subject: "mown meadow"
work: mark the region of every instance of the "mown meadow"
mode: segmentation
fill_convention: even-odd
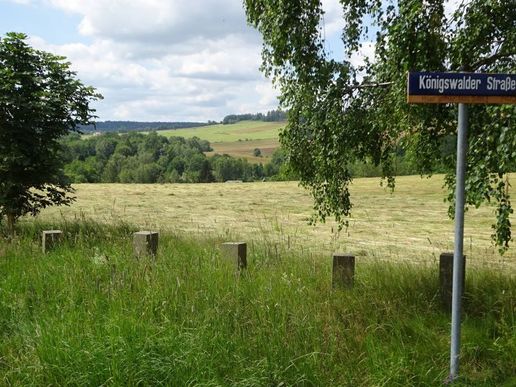
[[[439,176],[422,182],[413,177],[400,178],[394,195],[377,186],[378,179],[357,179],[354,184],[355,212],[349,229],[338,234],[332,223],[314,227],[306,224],[310,211],[310,197],[294,183],[211,184],[201,185],[76,185],[78,201],[71,208],[49,209],[36,219],[22,219],[14,239],[0,238],[0,385],[226,385],[249,386],[309,385],[376,386],[443,385],[448,373],[450,314],[439,304],[437,255],[450,248],[454,225],[447,218]],[[516,382],[516,283],[513,252],[501,257],[489,241],[491,215],[489,207],[468,211],[466,235],[467,272],[463,322],[461,376],[456,385],[513,386]],[[344,250],[358,255],[354,289],[333,289],[331,283],[331,251]],[[161,231],[157,258],[135,259],[132,250],[132,233],[142,228]],[[218,250],[222,242],[241,239],[248,241],[248,268],[239,274]],[[63,244],[45,255],[41,251],[41,231],[55,227],[65,231]]]
[[[56,222],[79,219],[94,220],[102,223],[127,222],[143,229],[179,232],[195,235],[262,241],[272,249],[283,249],[327,255],[335,251],[349,251],[364,260],[398,260],[419,263],[433,263],[441,252],[453,250],[453,221],[447,216],[448,204],[444,202],[443,176],[437,175],[430,179],[422,179],[416,176],[399,176],[394,193],[380,185],[380,178],[363,178],[355,180],[351,188],[354,206],[349,227],[340,232],[333,221],[313,226],[307,224],[312,214],[312,200],[307,191],[299,187],[297,182],[262,182],[238,184],[225,183],[195,184],[79,184],[75,186],[77,201],[70,207],[53,207],[42,212],[38,219]],[[465,235],[465,251],[469,264],[493,267],[506,270],[516,271],[516,252],[510,250],[501,257],[491,240],[494,209],[488,206],[471,208],[466,212]]]

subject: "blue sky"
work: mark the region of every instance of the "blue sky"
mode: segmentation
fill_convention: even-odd
[[[96,88],[104,95],[104,100],[95,104],[100,120],[175,121],[194,121],[221,120],[226,114],[265,112],[277,107],[277,92],[259,70],[260,63],[261,41],[259,34],[247,25],[241,0],[79,0],[0,0],[0,35],[10,31],[23,32],[29,35],[31,44],[38,48],[66,56],[83,82]],[[339,39],[343,24],[338,0],[323,0],[326,13],[324,22],[328,46],[336,56],[342,55]],[[372,52],[372,45],[366,43],[363,52],[369,56]],[[358,54],[352,60],[358,63],[362,58]]]
[[[86,43],[90,40],[85,36],[78,33],[77,27],[81,20],[80,16],[75,14],[63,12],[62,10],[39,3],[29,4],[18,3],[5,0],[0,0],[0,26],[2,26],[1,34],[10,31],[23,32],[29,35],[35,35],[55,44],[61,44],[75,42],[82,42]]]

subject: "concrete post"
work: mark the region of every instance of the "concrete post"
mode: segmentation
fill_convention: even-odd
[[[233,260],[236,265],[238,269],[245,269],[247,266],[247,244],[244,242],[227,242],[222,244],[222,252],[225,257]]]
[[[143,256],[151,256],[155,258],[157,254],[159,234],[158,232],[148,231],[140,231],[133,234],[133,246],[134,254],[139,258]]]
[[[333,287],[341,287],[352,288],[354,283],[355,263],[355,256],[347,253],[333,253],[333,266],[332,283]]]
[[[46,230],[48,231],[43,231],[42,236],[42,247],[43,253],[47,253],[55,247],[62,241],[63,237],[63,232],[60,230]]]
[[[446,310],[451,311],[452,299],[453,275],[453,262],[454,256],[453,252],[445,252],[440,255],[439,266],[439,290],[441,301]],[[466,257],[467,256],[463,255],[463,267],[465,267]],[[465,280],[465,269],[462,274],[463,274],[463,284]],[[462,296],[464,293],[464,288],[462,288]]]

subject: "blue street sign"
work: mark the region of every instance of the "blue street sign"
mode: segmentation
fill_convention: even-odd
[[[408,76],[408,102],[415,103],[515,103],[516,99],[516,74],[493,74],[459,73],[421,72],[411,72]]]

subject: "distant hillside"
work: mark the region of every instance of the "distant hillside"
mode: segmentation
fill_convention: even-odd
[[[241,121],[233,124],[219,124],[202,127],[160,131],[159,134],[168,137],[172,137],[177,136],[187,138],[197,137],[210,142],[213,150],[209,155],[217,154],[228,154],[234,157],[240,158],[242,157],[253,163],[267,163],[272,154],[279,146],[279,132],[286,124],[286,122]],[[259,150],[260,156],[256,156],[256,149]]]
[[[214,124],[214,122],[205,123],[199,122],[147,122],[125,121],[101,121],[96,123],[96,125],[81,126],[80,130],[84,132],[117,132],[140,131],[158,130],[187,128],[207,126],[208,125]]]
[[[201,127],[185,128],[181,129],[160,131],[161,135],[168,137],[176,136],[188,138],[196,137],[207,140],[211,143],[224,142],[245,141],[261,139],[278,139],[279,130],[287,124],[283,122],[243,121],[237,123],[225,125],[223,124],[218,124]]]

